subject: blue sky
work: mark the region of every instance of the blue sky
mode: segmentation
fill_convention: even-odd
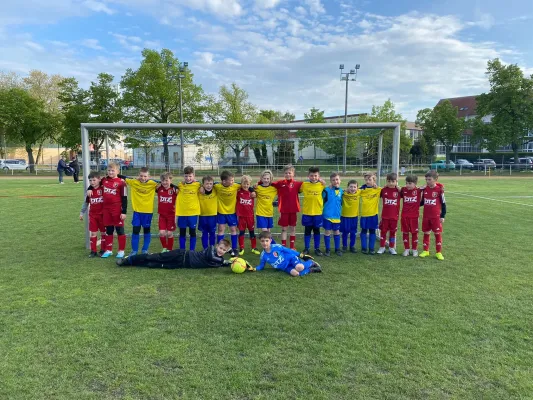
[[[2,5],[0,16],[0,70],[26,74],[32,69],[74,77],[85,87],[101,72],[110,72],[119,80],[126,68],[138,68],[142,48],[170,48],[181,61],[188,61],[196,81],[209,93],[216,93],[220,85],[235,82],[248,91],[251,101],[259,107],[294,112],[299,119],[313,106],[326,111],[326,115],[339,115],[344,113],[344,87],[339,78],[339,63],[351,69],[356,63],[361,65],[357,82],[351,82],[349,93],[349,113],[366,112],[390,98],[406,118],[413,121],[419,109],[434,106],[439,98],[478,94],[488,89],[485,74],[487,60],[498,57],[508,63],[517,63],[528,74],[533,74],[533,0],[513,0],[507,3],[493,0],[443,0],[436,2],[417,0],[305,0],[299,1],[281,0],[21,0]]]

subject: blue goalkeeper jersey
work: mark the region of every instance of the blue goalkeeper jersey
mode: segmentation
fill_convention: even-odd
[[[271,246],[270,253],[263,250],[260,256],[260,262],[259,266],[257,266],[256,270],[263,270],[266,264],[270,264],[273,268],[281,270],[288,272],[293,269],[295,265],[302,261],[298,258],[299,254],[297,251],[290,249],[278,244],[272,244]]]

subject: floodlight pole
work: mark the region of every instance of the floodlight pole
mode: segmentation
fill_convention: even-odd
[[[341,72],[340,73],[340,77],[341,81],[346,81],[345,98],[345,108],[344,123],[347,123],[348,96],[348,87],[349,81],[356,81],[357,73],[361,66],[358,63],[355,67],[355,70],[351,70],[345,73],[343,72],[344,64],[340,64],[339,68]],[[343,173],[346,174],[347,170],[347,157],[348,137],[348,133],[346,128],[344,137],[343,162]],[[351,75],[354,78],[350,78]]]
[[[180,123],[183,123],[183,109],[182,92],[181,79],[186,77],[183,74],[188,66],[188,62],[184,62],[182,66],[180,66],[179,70],[180,72],[178,76],[179,82],[179,90],[180,112]],[[180,129],[180,136],[181,158],[181,170],[185,169],[185,161],[184,140],[184,136],[183,129]]]

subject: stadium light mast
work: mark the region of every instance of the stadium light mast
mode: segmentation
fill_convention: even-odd
[[[177,76],[178,80],[179,99],[180,105],[180,123],[183,123],[183,113],[182,106],[183,108],[182,93],[182,89],[181,80],[185,78],[185,73],[188,66],[188,62],[182,62],[179,67],[179,72]],[[185,165],[184,137],[183,130],[184,129],[180,129],[180,156],[181,160],[180,165],[182,170],[184,169]],[[168,63],[168,68],[172,67],[172,63]]]
[[[344,68],[344,64],[340,64],[339,68],[340,70],[340,80],[346,82],[345,97],[345,108],[344,123],[347,123],[348,94],[349,81],[356,81],[357,73],[360,68],[360,64],[356,64],[355,69],[353,69],[348,72],[343,72]],[[348,133],[346,128],[345,133],[344,139],[343,162],[343,173],[346,174],[347,170],[347,155]]]

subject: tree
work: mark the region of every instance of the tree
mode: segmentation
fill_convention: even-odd
[[[268,132],[275,141],[273,148],[273,160],[272,164],[280,168],[284,165],[293,164],[295,159],[294,146],[294,142],[290,136],[290,132],[286,130],[276,130]],[[295,115],[287,111],[283,113],[279,111],[271,110],[262,110],[258,113],[265,119],[265,123],[282,124],[286,124],[294,121]],[[267,142],[263,141],[253,146],[253,150],[257,160],[260,165],[268,166],[268,153],[266,143]]]
[[[484,93],[477,97],[477,117],[472,124],[474,135],[483,145],[492,150],[502,146],[510,145],[514,153],[514,159],[518,161],[518,152],[523,145],[532,140],[528,135],[533,129],[533,75],[525,77],[521,69],[516,65],[503,65],[499,59],[488,61],[487,74],[490,86],[490,93]],[[491,117],[490,122],[485,122]]]
[[[28,156],[30,172],[35,172],[35,163],[33,153],[33,147],[47,137],[53,137],[61,128],[61,121],[57,114],[48,112],[43,102],[31,96],[26,90],[18,88],[0,89],[0,123],[4,128],[7,136],[12,139],[23,143]]]
[[[151,130],[137,130],[128,134],[123,144],[132,149],[141,149],[144,154],[145,166],[150,167],[150,158],[153,151],[158,145],[158,133]],[[135,166],[142,166],[142,164],[138,164],[140,165]]]
[[[154,50],[145,49],[142,53],[143,59],[137,70],[127,69],[121,81],[121,86],[123,90],[123,103],[125,107],[125,122],[144,122],[161,123],[180,122],[179,76],[182,75],[181,88],[183,103],[183,122],[196,123],[202,122],[205,108],[205,97],[202,87],[193,83],[193,75],[187,68],[180,72],[181,63],[169,49],[163,49],[160,53]],[[165,167],[169,169],[169,153],[168,146],[175,136],[170,131],[165,129],[160,133],[163,144]],[[185,131],[185,136],[190,139],[195,136],[197,132]]]
[[[327,130],[317,129],[309,129],[305,130],[300,130],[296,133],[299,140],[298,145],[299,149],[303,149],[312,145],[314,150],[314,158],[316,161],[316,149],[317,145],[320,149],[323,142],[320,138],[325,138],[328,134]],[[324,112],[320,110],[313,106],[308,113],[304,113],[304,118],[306,122],[311,124],[318,123],[325,123]]]
[[[9,89],[17,87],[22,88],[23,86],[22,78],[14,72],[7,72],[0,71],[0,89]],[[0,158],[7,158],[7,141],[5,129],[0,123]]]
[[[445,147],[446,157],[446,169],[449,163],[450,156],[453,146],[461,140],[462,134],[466,128],[466,123],[464,119],[457,116],[458,111],[457,107],[454,107],[448,99],[434,106],[433,110],[429,109],[420,110],[417,115],[417,119],[416,123],[423,129],[425,138],[433,142],[439,142]]]

